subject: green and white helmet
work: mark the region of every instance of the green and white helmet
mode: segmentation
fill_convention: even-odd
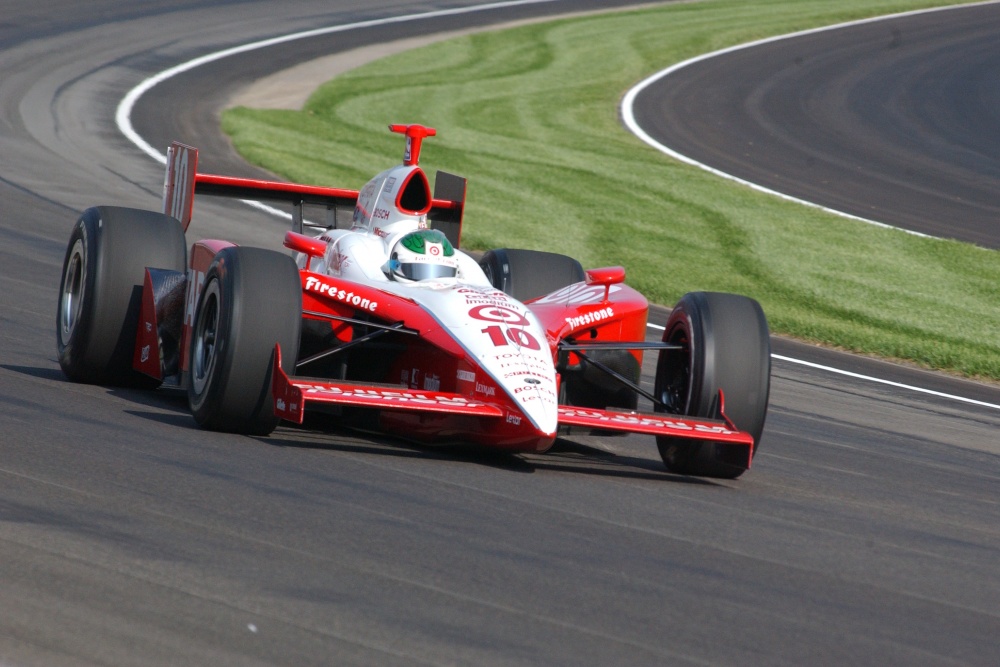
[[[458,262],[453,246],[441,231],[429,229],[422,229],[405,234],[394,245],[390,253],[389,268],[394,278],[401,281],[419,281],[433,279],[456,277],[458,268]]]

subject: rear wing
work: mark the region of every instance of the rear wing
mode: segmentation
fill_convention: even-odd
[[[198,150],[174,141],[168,150],[164,187],[163,211],[180,221],[186,232],[192,218],[194,195],[198,194],[246,200],[265,200],[286,202],[292,205],[292,230],[302,234],[305,226],[329,229],[342,229],[351,227],[359,192],[354,190],[206,174],[197,172]],[[455,247],[459,247],[466,192],[466,179],[449,173],[437,171],[431,208],[428,218],[432,227],[443,232]],[[325,211],[322,222],[307,222],[303,210],[308,205]]]

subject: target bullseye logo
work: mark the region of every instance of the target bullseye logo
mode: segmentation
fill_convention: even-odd
[[[525,326],[529,324],[528,320],[520,313],[512,309],[503,306],[491,305],[482,305],[472,308],[469,312],[470,317],[483,321],[504,323],[505,324],[515,326]]]

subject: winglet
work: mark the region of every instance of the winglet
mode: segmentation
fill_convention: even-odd
[[[186,231],[191,222],[198,160],[198,149],[177,142],[173,142],[168,150],[167,162],[165,174],[163,197],[163,212],[175,218],[181,222],[182,228]]]
[[[282,368],[281,352],[280,345],[276,343],[272,357],[272,392],[274,413],[280,418],[298,424],[302,424],[304,419],[304,398],[302,390],[293,384]]]
[[[399,124],[394,124],[388,126],[392,132],[406,135],[406,147],[404,153],[404,165],[411,166],[418,164],[422,140],[427,137],[436,136],[436,129],[416,124],[407,125]]]

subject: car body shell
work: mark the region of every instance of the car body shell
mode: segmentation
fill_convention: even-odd
[[[295,253],[301,282],[303,321],[321,329],[330,342],[327,350],[297,359],[294,373],[285,372],[277,345],[272,359],[271,388],[276,415],[299,424],[309,409],[324,407],[365,415],[364,427],[423,442],[460,442],[514,451],[546,451],[561,431],[640,433],[744,445],[749,465],[754,439],[726,420],[721,399],[718,419],[696,419],[674,415],[564,404],[563,371],[594,349],[626,350],[641,367],[644,350],[659,346],[645,342],[648,308],[646,297],[624,283],[625,271],[620,266],[587,270],[584,280],[522,302],[494,287],[477,263],[459,248],[465,193],[465,180],[439,171],[434,195],[418,162],[420,142],[434,131],[422,126],[390,126],[407,137],[403,164],[378,174],[359,191],[197,173],[197,150],[176,143],[171,148],[164,191],[164,210],[189,228],[194,194],[287,201],[294,208],[293,229],[285,234],[284,245]],[[136,370],[161,379],[175,366],[177,382],[186,382],[188,351],[200,291],[212,259],[231,242],[209,239],[192,243],[185,277],[147,269],[134,363]],[[459,267],[457,277],[406,284],[390,278],[383,265],[395,240],[405,233],[428,226],[444,230],[456,249]],[[355,372],[330,373],[329,357],[352,357],[378,340],[378,352],[363,356]],[[303,206],[319,206],[327,214],[317,233],[307,234]],[[177,359],[170,360],[162,348],[165,335],[179,340]],[[184,307],[180,314],[164,305],[177,302],[182,289]]]

